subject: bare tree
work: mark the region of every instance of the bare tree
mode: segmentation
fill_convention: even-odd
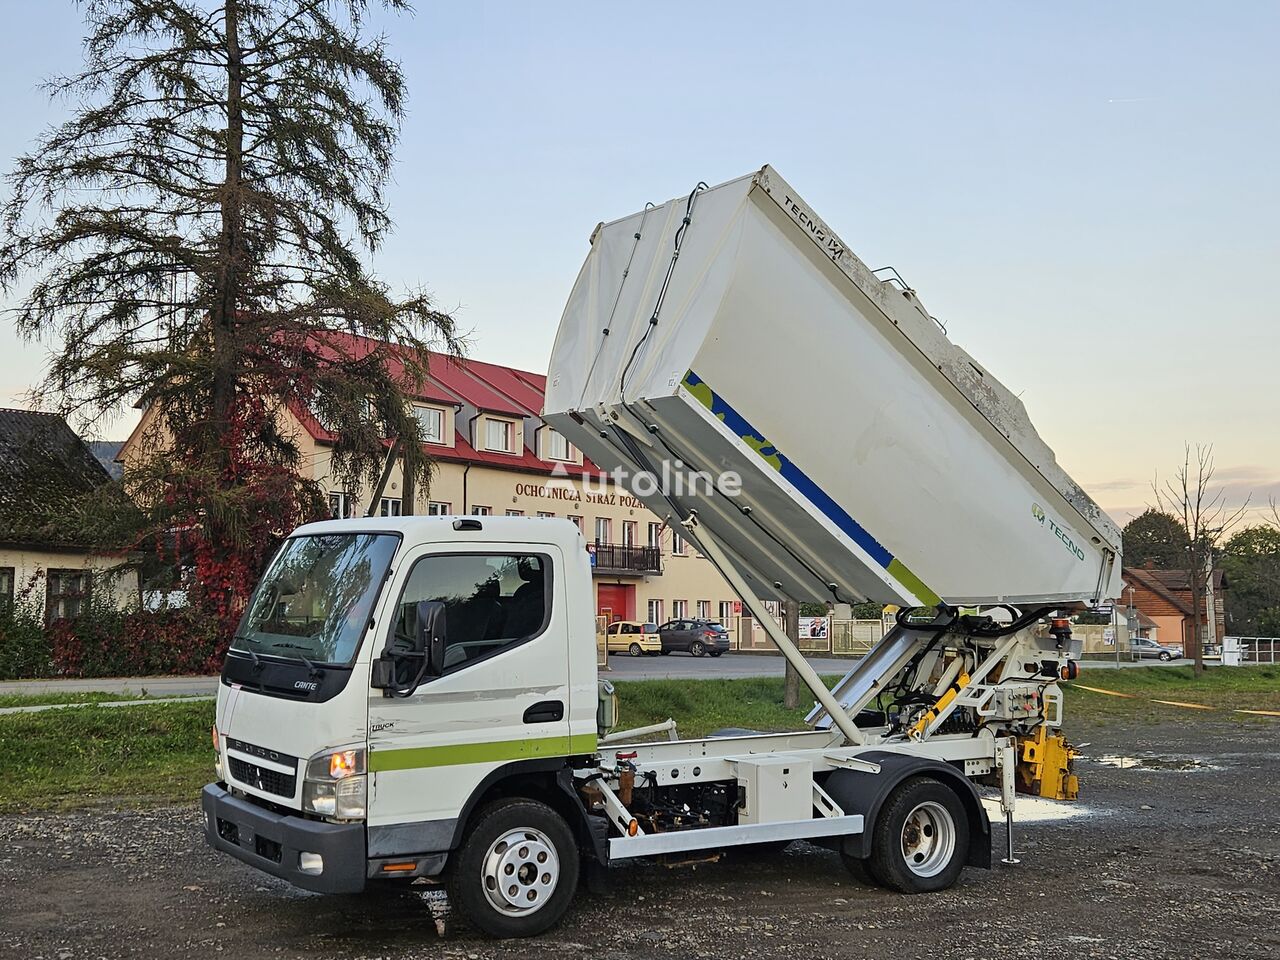
[[[1231,528],[1237,524],[1248,510],[1249,497],[1237,508],[1229,507],[1223,487],[1214,485],[1215,465],[1212,445],[1196,445],[1193,454],[1191,444],[1184,446],[1184,462],[1175,472],[1174,477],[1161,483],[1158,477],[1152,483],[1158,509],[1177,517],[1187,534],[1188,576],[1192,599],[1192,615],[1189,630],[1184,627],[1184,649],[1189,646],[1196,673],[1202,673],[1206,622],[1208,614],[1206,609],[1207,581],[1212,574],[1214,554]]]

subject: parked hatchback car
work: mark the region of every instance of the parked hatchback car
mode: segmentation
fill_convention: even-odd
[[[1131,639],[1131,650],[1134,657],[1142,659],[1149,658],[1157,658],[1162,661],[1167,661],[1184,657],[1184,652],[1181,645],[1162,645],[1148,638],[1137,637]]]
[[[676,651],[689,653],[697,658],[707,654],[713,657],[718,657],[729,649],[729,631],[722,625],[711,621],[692,619],[669,620],[658,628],[661,644],[661,653],[666,655]]]
[[[636,658],[644,654],[657,654],[663,651],[657,625],[651,622],[617,621],[609,625],[606,632],[607,640],[606,647],[609,654],[625,652]]]

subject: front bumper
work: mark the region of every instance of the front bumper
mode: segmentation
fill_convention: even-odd
[[[286,880],[301,888],[323,893],[355,893],[364,889],[366,880],[366,837],[364,823],[338,824],[307,819],[297,815],[277,813],[232,795],[216,783],[203,787],[201,801],[204,814],[206,839],[211,846],[263,871]],[[320,874],[302,872],[298,856],[304,852],[318,854],[324,861]]]

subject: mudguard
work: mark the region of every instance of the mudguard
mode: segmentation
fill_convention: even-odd
[[[865,819],[863,832],[842,838],[841,847],[844,853],[863,859],[869,856],[876,819],[884,803],[895,788],[907,779],[917,776],[927,776],[938,780],[953,789],[964,805],[970,828],[970,845],[966,862],[970,867],[991,868],[991,846],[989,818],[972,783],[956,768],[942,761],[881,751],[859,754],[859,758],[881,765],[879,774],[842,768],[833,771],[822,784],[824,790],[839,804],[846,814],[862,814]]]

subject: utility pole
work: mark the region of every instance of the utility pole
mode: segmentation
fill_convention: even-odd
[[[790,710],[800,707],[800,692],[802,684],[799,675],[793,666],[787,660],[784,681],[784,706]],[[796,600],[788,598],[782,602],[783,626],[785,634],[799,647],[799,604]]]

